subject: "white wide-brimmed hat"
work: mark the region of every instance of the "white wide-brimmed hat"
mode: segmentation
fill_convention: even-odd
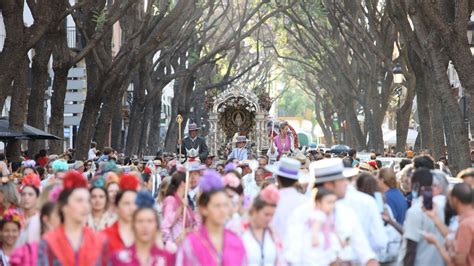
[[[332,181],[349,178],[357,175],[360,171],[356,168],[351,168],[345,167],[342,159],[338,158],[332,158],[328,159],[325,159],[314,162],[310,164],[310,172],[314,174],[316,180],[315,181],[316,184]]]
[[[266,170],[278,176],[279,176],[294,180],[298,180],[301,176],[300,171],[301,164],[298,160],[286,157],[282,157],[281,160],[273,165],[266,166]]]

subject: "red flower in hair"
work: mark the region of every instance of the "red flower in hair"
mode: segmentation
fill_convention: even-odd
[[[121,190],[137,190],[139,182],[138,178],[136,175],[130,174],[122,174],[120,178],[120,181],[119,186]]]
[[[80,172],[73,170],[72,171],[68,171],[64,177],[63,181],[63,185],[64,189],[73,190],[71,189],[80,188],[87,188],[87,182],[85,178]]]
[[[23,178],[22,183],[23,186],[32,186],[37,188],[41,187],[40,186],[41,181],[39,176],[38,175],[34,173],[29,173],[31,174],[28,174]]]
[[[373,167],[375,168],[373,169],[378,169],[378,166],[376,161],[369,161],[368,164],[372,166]]]
[[[150,168],[149,167],[145,167],[144,169],[144,173],[149,174],[153,173],[152,172]]]

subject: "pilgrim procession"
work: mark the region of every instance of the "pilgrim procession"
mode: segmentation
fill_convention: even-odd
[[[94,0],[0,0],[0,266],[195,266],[474,266],[474,99],[474,0],[409,1],[353,0],[277,0],[138,0],[116,1]]]

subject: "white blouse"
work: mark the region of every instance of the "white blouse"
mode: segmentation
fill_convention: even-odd
[[[251,230],[249,229],[243,233],[242,238],[246,251],[249,266],[250,265],[261,266],[266,265],[264,266],[276,265],[277,255],[277,248],[275,243],[268,229],[264,231],[263,246],[257,241],[253,235]]]

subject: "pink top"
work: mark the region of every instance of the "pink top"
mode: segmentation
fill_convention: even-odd
[[[280,135],[278,135],[274,137],[274,142],[277,149],[278,153],[280,156],[285,153],[290,151],[291,147],[291,139],[289,135],[286,136],[286,140],[283,144],[280,138]]]
[[[9,260],[9,264],[12,266],[35,266],[39,264],[37,264],[38,252],[38,244],[37,242],[33,242],[31,243],[27,243],[15,249],[11,255]]]
[[[170,243],[174,243],[175,239],[183,232],[183,214],[181,210],[179,214],[177,212],[183,204],[176,194],[175,196],[168,196],[164,199],[162,213],[163,211],[163,220],[161,224],[161,228],[163,236],[163,240],[168,247]],[[196,218],[191,208],[188,205],[186,216],[186,228],[191,229],[196,228]]]
[[[110,261],[111,265],[122,266],[140,266],[140,262],[137,256],[135,245],[133,245],[130,247],[125,249],[118,252],[113,255]],[[155,244],[150,251],[150,261],[149,265],[171,266],[175,265],[175,255],[159,248]]]
[[[176,265],[182,265],[186,266],[197,265],[216,266],[220,265],[227,266],[235,266],[248,265],[245,248],[240,238],[232,232],[224,228],[223,246],[222,251],[218,252],[210,240],[206,227],[202,224],[198,230],[189,234],[184,241],[177,253]]]

